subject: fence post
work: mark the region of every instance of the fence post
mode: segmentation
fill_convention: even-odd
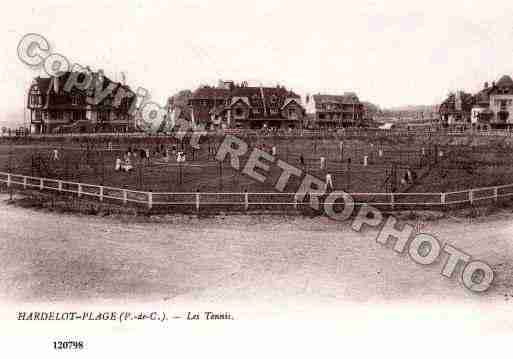
[[[7,186],[10,187],[11,185],[11,174],[8,174],[7,177]]]
[[[444,205],[446,204],[446,193],[441,193],[441,204]]]
[[[44,181],[42,177],[40,180],[40,190],[43,190],[44,188]]]
[[[196,190],[195,199],[196,211],[199,211],[200,207],[200,196],[199,189]]]
[[[82,185],[80,184],[78,184],[78,197],[80,198],[82,195]]]
[[[390,202],[392,210],[394,210],[395,204],[395,202],[394,193],[390,193]]]
[[[246,188],[244,191],[244,206],[245,210],[248,210],[249,204],[249,198]]]
[[[298,208],[298,201],[297,194],[294,194],[293,203],[293,208],[296,209]]]
[[[103,201],[104,197],[104,187],[102,186],[100,186],[99,195],[100,201]]]
[[[497,202],[498,200],[498,187],[494,187],[494,201]]]
[[[25,175],[23,178],[23,186],[25,190],[27,187],[27,178]]]
[[[122,190],[123,200],[123,204],[127,204],[127,193],[126,189],[124,189]]]
[[[473,204],[474,196],[473,190],[470,190],[469,193],[469,200],[471,205]]]
[[[153,206],[153,194],[150,189],[150,191],[148,193],[148,207],[150,210]]]
[[[62,181],[59,180],[58,183],[58,191],[61,192],[62,190]]]

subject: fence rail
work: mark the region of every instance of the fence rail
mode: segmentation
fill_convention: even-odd
[[[145,207],[150,210],[157,206],[167,206],[190,209],[198,211],[203,207],[214,206],[237,210],[261,209],[269,206],[296,209],[314,197],[322,204],[343,207],[343,202],[326,202],[330,198],[327,194],[311,193],[310,197],[304,193],[261,193],[239,192],[162,192],[142,191],[61,180],[49,178],[36,177],[4,172],[0,172],[0,183],[5,183],[9,189],[31,189],[66,194],[73,194],[80,198],[93,198],[102,202],[110,200],[123,205],[133,204]],[[453,205],[468,204],[472,205],[485,200],[496,202],[501,198],[509,198],[513,196],[513,184],[471,189],[462,191],[439,193],[349,193],[356,206],[366,204],[376,206],[385,207],[391,210],[409,208],[442,208]]]
[[[405,128],[387,129],[365,128],[342,128],[338,129],[301,129],[279,130],[274,131],[268,130],[233,129],[200,131],[204,134],[211,136],[220,136],[228,134],[244,136],[256,136],[303,137],[317,137],[352,136],[361,137],[384,136],[408,136],[437,135],[460,136],[465,135],[513,137],[513,131],[505,130],[473,130],[451,129],[428,128],[410,129]],[[9,138],[24,138],[41,139],[64,138],[150,138],[164,138],[170,134],[150,134],[142,132],[129,132],[127,133],[78,133],[56,134],[31,134],[24,136],[18,136],[14,134],[9,135],[5,134],[0,137]]]

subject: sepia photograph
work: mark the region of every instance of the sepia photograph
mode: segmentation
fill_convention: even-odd
[[[510,2],[430,1],[244,1],[222,0],[121,1],[21,0],[10,4],[0,15],[4,28],[0,75],[0,275],[0,344],[7,358],[101,357],[234,357],[269,358],[380,357],[411,358],[508,356],[508,343],[513,334],[513,6]]]

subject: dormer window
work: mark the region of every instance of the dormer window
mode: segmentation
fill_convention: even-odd
[[[33,86],[30,92],[29,98],[29,102],[30,106],[35,107],[41,107],[42,105],[42,95],[38,86]]]
[[[277,96],[273,94],[270,98],[271,103],[274,104],[277,102]]]
[[[74,106],[76,106],[80,104],[80,98],[79,94],[73,94],[71,99],[73,107]]]

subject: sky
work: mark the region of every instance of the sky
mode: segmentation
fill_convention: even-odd
[[[1,33],[0,106],[0,124],[14,117],[23,121],[26,92],[34,77],[43,74],[42,70],[28,67],[17,56],[18,43],[26,33],[38,33],[50,42],[50,51],[64,55],[70,62],[103,70],[108,77],[119,81],[121,72],[126,73],[126,81],[132,88],[143,87],[149,91],[153,101],[164,105],[167,98],[182,89],[194,89],[203,84],[215,85],[219,79],[268,85],[283,85],[301,94],[356,92],[361,100],[370,101],[382,107],[437,104],[451,91],[462,89],[473,92],[480,89],[486,81],[492,82],[504,74],[513,75],[513,3],[509,1],[384,1],[317,1],[261,0],[253,2],[223,0],[211,1],[188,0],[174,1],[65,1],[61,0],[27,1],[17,0],[0,13],[0,22],[6,31]]]

